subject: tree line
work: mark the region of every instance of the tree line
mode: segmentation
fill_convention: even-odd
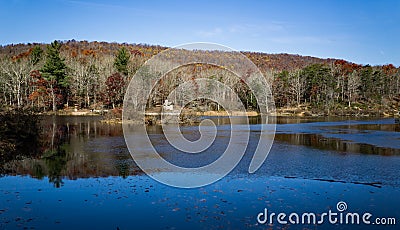
[[[313,108],[324,110],[354,109],[395,111],[398,110],[400,98],[400,69],[391,64],[381,66],[359,65],[341,60],[337,60],[329,65],[323,64],[313,64],[301,69],[290,71],[285,70],[275,73],[273,85],[275,102],[278,107],[288,107],[299,106],[302,104],[308,104]]]
[[[0,60],[0,86],[1,102],[2,106],[16,108],[28,108],[35,109],[39,111],[46,111],[50,110],[55,111],[59,109],[76,105],[81,108],[89,108],[114,107],[121,104],[123,97],[123,93],[132,74],[137,68],[134,64],[139,66],[145,59],[136,55],[135,62],[131,61],[131,53],[125,47],[121,47],[115,54],[97,55],[95,51],[91,50],[84,50],[78,53],[62,49],[63,44],[57,40],[43,48],[39,45],[36,45],[25,52],[15,56],[3,55]]]
[[[12,45],[0,47],[0,102],[2,107],[15,108],[27,108],[39,111],[52,111],[73,106],[90,109],[109,108],[121,107],[127,85],[134,74],[141,65],[152,56],[166,48],[158,46],[119,44],[114,43],[78,42],[72,40],[64,42],[55,41],[48,45],[42,44]],[[390,64],[381,66],[359,65],[342,60],[330,59],[322,59],[285,54],[273,55],[244,52],[261,70],[272,87],[277,108],[286,107],[297,107],[306,105],[314,109],[327,111],[347,108],[368,109],[374,109],[378,107],[385,109],[398,109],[400,97],[400,68]],[[255,108],[251,94],[246,87],[238,85],[239,95],[246,107]],[[158,90],[163,93],[166,90]]]

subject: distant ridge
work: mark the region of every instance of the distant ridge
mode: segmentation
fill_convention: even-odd
[[[123,46],[128,48],[133,55],[141,55],[148,58],[169,47],[158,46],[160,45],[138,44],[134,44],[110,42],[86,41],[66,40],[68,41],[62,41],[63,44],[62,49],[65,54],[73,56],[82,53],[86,53],[90,52],[97,55],[106,55],[115,54],[119,48]],[[321,58],[309,56],[304,56],[296,54],[289,54],[285,53],[275,54],[271,54],[259,52],[241,51],[244,54],[260,68],[260,69],[265,71],[270,70],[276,71],[300,69],[312,64],[320,63],[321,64],[331,64],[340,59],[328,58]],[[16,58],[29,54],[31,48],[38,45],[45,49],[47,43],[29,43],[23,44],[18,44],[0,45],[0,57],[9,56]],[[352,63],[347,61],[345,62]]]

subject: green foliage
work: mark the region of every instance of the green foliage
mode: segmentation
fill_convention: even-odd
[[[67,75],[67,67],[64,59],[60,57],[60,53],[61,43],[57,41],[54,41],[54,42],[47,46],[46,56],[46,60],[44,65],[42,69],[41,70],[42,75],[46,80],[50,81],[54,81],[61,86],[65,87],[68,86]]]
[[[64,184],[62,180],[63,179],[62,175],[62,171],[66,168],[66,165],[68,161],[67,157],[67,153],[65,149],[65,145],[60,145],[53,149],[49,149],[44,152],[42,156],[42,158],[44,158],[48,171],[49,182],[53,184],[57,188],[61,187]]]
[[[117,70],[119,72],[126,76],[128,76],[128,65],[130,57],[130,55],[128,51],[125,47],[120,48],[114,62],[114,66]]]
[[[30,54],[30,63],[31,61],[32,65],[36,65],[41,59],[43,55],[43,51],[41,47],[39,46],[35,46],[32,50]]]
[[[381,96],[385,94],[384,78],[383,73],[382,71],[375,69],[369,65],[365,65],[362,69],[360,73],[361,86],[360,87],[363,94],[364,99],[369,100],[373,100],[380,101],[382,97]]]
[[[287,85],[289,80],[289,72],[286,70],[281,71],[283,72],[278,73],[277,78],[280,78],[278,79],[285,83],[285,85]]]
[[[44,79],[50,82],[51,88],[50,87],[52,97],[53,111],[57,111],[57,105],[63,105],[67,99],[69,92],[69,88],[68,90],[69,83],[67,75],[67,67],[64,58],[60,58],[60,54],[61,42],[55,41],[47,46],[46,56],[46,60],[43,67],[40,72],[41,72]]]
[[[329,102],[332,98],[334,83],[334,78],[329,67],[325,65],[321,64],[314,64],[306,67],[300,73],[302,77],[306,79],[306,96],[311,103],[318,104],[323,100],[325,100],[325,102]]]

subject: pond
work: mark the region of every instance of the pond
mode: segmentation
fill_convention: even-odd
[[[397,222],[400,217],[400,126],[391,119],[300,118],[278,117],[277,122],[275,140],[267,159],[256,173],[250,175],[247,170],[257,144],[254,140],[259,134],[258,118],[250,118],[251,129],[250,142],[242,160],[234,170],[222,179],[210,185],[195,189],[173,188],[155,181],[140,170],[127,150],[121,125],[100,123],[100,117],[60,117],[43,117],[41,124],[42,132],[39,154],[19,157],[1,164],[3,174],[0,178],[0,229],[193,229],[338,229],[360,229],[381,227],[385,229],[396,229],[396,225],[332,224],[327,220],[322,224],[281,224],[277,222],[261,224],[256,217],[267,209],[269,213],[297,213],[314,212],[318,218],[329,210],[337,212],[337,202],[346,202],[348,212],[372,213],[371,222],[377,217],[395,217]],[[223,118],[211,118],[217,125],[217,142],[203,153],[192,155],[177,154],[168,145],[159,126],[149,126],[148,132],[155,147],[166,160],[187,167],[196,167],[212,162],[219,157],[229,139],[226,132],[230,120]],[[198,135],[197,126],[182,126],[181,131],[189,139],[196,139]]]

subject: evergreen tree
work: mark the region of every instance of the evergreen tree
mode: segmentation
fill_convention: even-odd
[[[35,65],[41,60],[43,52],[43,51],[40,46],[35,46],[32,50],[30,54],[30,62],[33,64],[31,65]]]
[[[128,64],[130,57],[130,55],[128,51],[125,47],[120,48],[114,62],[114,65],[118,72],[122,73],[124,76],[128,76]]]
[[[309,98],[309,102],[316,105],[320,104],[323,100],[325,103],[330,101],[332,98],[334,82],[334,79],[328,66],[321,64],[313,64],[306,67],[302,69],[301,75],[306,79],[307,85],[306,93],[306,97]]]
[[[68,88],[67,67],[65,63],[63,58],[60,57],[60,53],[61,43],[55,40],[54,42],[47,46],[46,56],[46,60],[41,72],[45,80],[50,81],[50,89],[49,89],[52,99],[53,112],[57,110],[57,105],[62,104],[65,102],[68,92]]]
[[[366,65],[361,69],[360,76],[361,84],[360,88],[363,95],[363,99],[367,101],[371,99],[371,98],[376,92],[373,88],[374,85],[372,77],[373,73],[373,69],[370,65]]]

